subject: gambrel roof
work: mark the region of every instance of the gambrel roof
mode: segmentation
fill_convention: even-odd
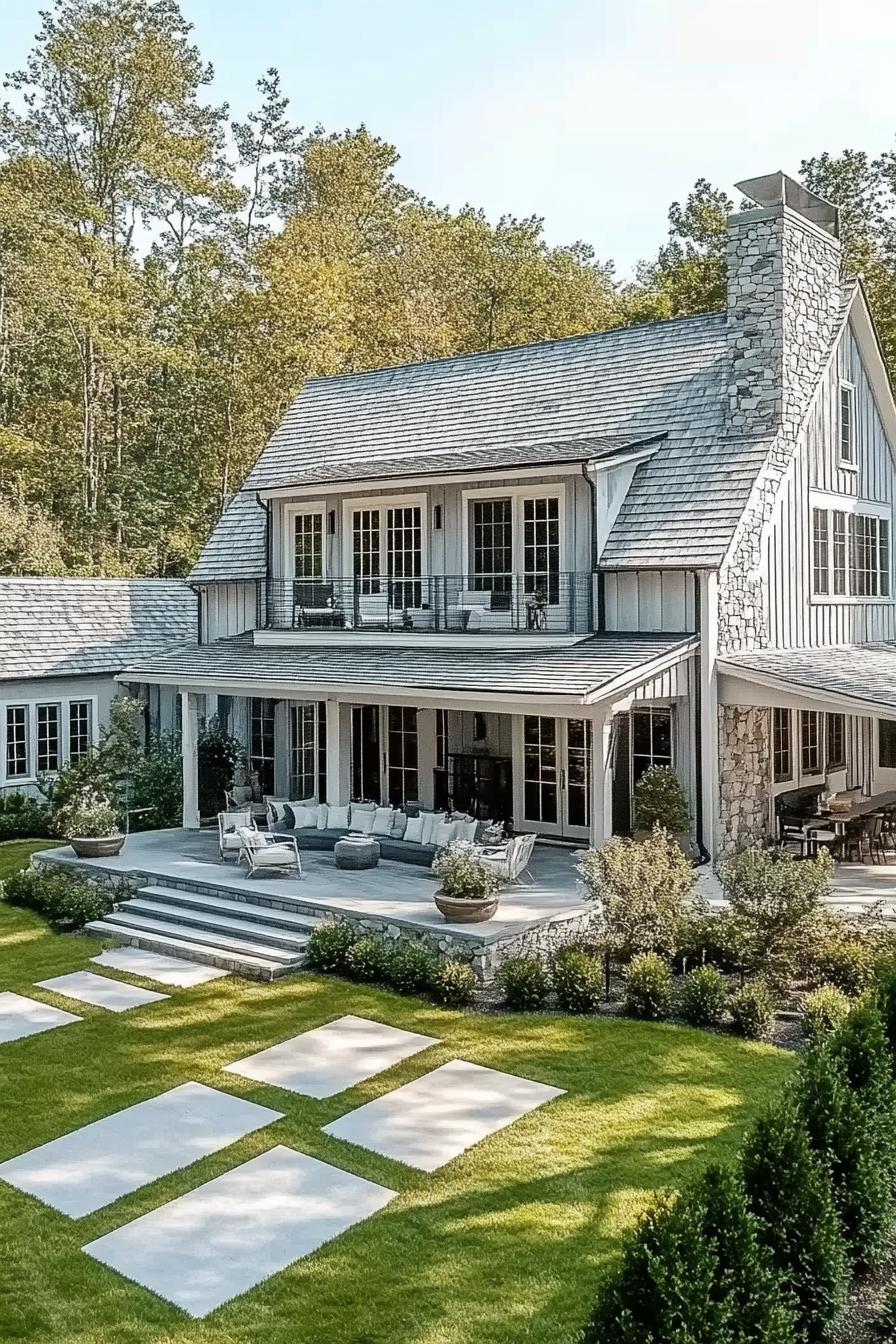
[[[197,637],[197,597],[184,581],[173,579],[109,579],[25,577],[1,577],[0,582],[0,680],[21,680],[52,676],[99,675],[118,672],[128,663]]]

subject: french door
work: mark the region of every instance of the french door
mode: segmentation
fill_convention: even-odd
[[[537,495],[533,494],[471,499],[469,521],[469,583],[471,590],[492,592],[492,610],[502,610],[502,598],[507,608],[516,614],[516,621],[539,629],[547,619],[546,613],[564,601],[562,565],[562,501],[560,495]]]
[[[517,771],[521,781],[517,793],[517,828],[549,835],[586,839],[590,832],[592,724],[590,720],[562,719],[547,716],[527,715],[518,721],[517,742]]]
[[[419,797],[418,742],[417,711],[416,707],[400,706],[354,705],[352,709],[351,772],[353,798],[376,802],[387,801],[395,808]]]
[[[421,607],[423,599],[423,517],[422,504],[405,504],[353,509],[351,513],[351,552],[352,576],[362,597],[383,597],[387,608],[402,610]]]

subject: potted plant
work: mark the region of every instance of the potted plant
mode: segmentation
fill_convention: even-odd
[[[440,887],[434,894],[435,904],[447,921],[457,923],[482,922],[492,917],[497,909],[499,885],[498,878],[481,856],[474,844],[468,841],[454,841],[438,854],[432,863],[432,871],[440,880]]]
[[[675,771],[669,766],[651,766],[637,781],[634,791],[634,817],[635,829],[634,838],[641,840],[649,838],[656,826],[673,836],[686,854],[690,853],[690,813],[683,789]]]
[[[119,825],[117,816],[106,796],[97,792],[84,791],[76,795],[58,811],[56,821],[61,834],[66,838],[78,857],[95,858],[112,856],[119,853],[126,838]]]

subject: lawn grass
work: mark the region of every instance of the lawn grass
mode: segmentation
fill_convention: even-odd
[[[788,1075],[792,1060],[774,1049],[687,1029],[626,1021],[532,1015],[483,1017],[332,979],[305,974],[270,986],[229,978],[186,990],[170,990],[170,999],[119,1016],[31,988],[33,981],[86,966],[101,940],[52,934],[31,914],[0,905],[0,989],[13,989],[81,1014],[83,1022],[0,1047],[0,1161],[191,1078],[282,1111],[284,1119],[77,1222],[0,1183],[0,1339],[60,1344],[471,1344],[570,1344],[587,1315],[599,1275],[655,1188],[680,1184],[702,1163],[732,1153],[747,1123]],[[400,1191],[388,1209],[199,1322],[82,1254],[79,1247],[280,1142]],[[568,1093],[429,1175],[325,1136],[321,1125],[456,1056],[565,1088]],[[441,1038],[442,1044],[335,1098],[317,1102],[221,1072],[224,1064],[345,1013],[356,1013]],[[0,844],[0,875],[15,868],[45,842]]]

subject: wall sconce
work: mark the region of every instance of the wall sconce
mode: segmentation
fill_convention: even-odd
[[[329,510],[327,518],[328,535],[335,535],[336,527],[336,514],[335,510]]]
[[[433,530],[442,530],[442,504],[436,504],[433,509]]]

